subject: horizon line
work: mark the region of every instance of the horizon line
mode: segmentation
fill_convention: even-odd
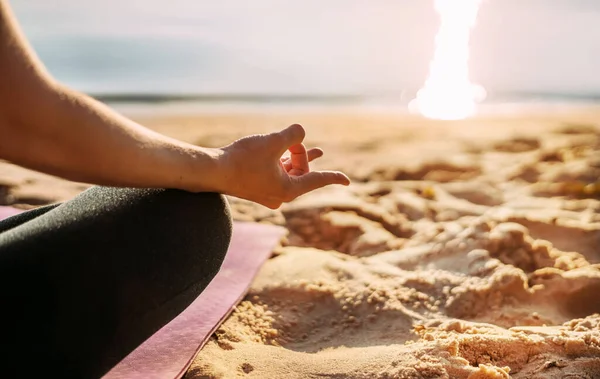
[[[407,101],[406,91],[395,93],[363,94],[341,93],[320,94],[268,93],[224,93],[201,93],[153,92],[132,91],[130,92],[86,92],[89,96],[103,102],[112,103],[133,103],[137,102],[146,103],[189,102],[222,102],[273,103],[306,102],[353,103],[370,100],[398,98]],[[600,93],[590,92],[575,93],[571,92],[512,91],[489,92],[486,100],[533,100],[537,99],[544,100],[574,100],[600,101]]]

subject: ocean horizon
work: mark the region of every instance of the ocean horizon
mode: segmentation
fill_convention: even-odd
[[[406,115],[410,113],[408,104],[412,98],[402,94],[381,96],[347,95],[300,95],[266,94],[135,94],[119,93],[121,94],[90,94],[91,96],[123,114],[134,115],[192,115],[202,113],[230,114],[261,113],[292,113],[333,112],[342,114],[357,113],[369,113]],[[475,112],[476,116],[504,116],[517,115],[523,112],[530,114],[552,114],[569,113],[575,110],[597,109],[600,104],[600,96],[586,94],[580,95],[515,93],[490,96],[486,101],[478,104]]]

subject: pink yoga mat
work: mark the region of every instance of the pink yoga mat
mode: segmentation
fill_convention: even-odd
[[[178,379],[183,376],[197,353],[204,345],[212,334],[226,318],[237,304],[245,295],[251,282],[264,262],[270,255],[274,247],[284,234],[286,229],[279,227],[254,223],[234,222],[233,235],[229,250],[220,271],[201,295],[181,314],[147,340],[104,376],[104,379]],[[18,213],[17,209],[0,206],[0,220]]]
[[[285,228],[254,223],[234,222],[233,235],[230,247],[220,271],[201,295],[183,312],[176,318],[157,332],[129,355],[106,375],[104,379],[177,379],[183,376],[197,353],[204,345],[212,333],[216,330],[246,293],[251,282],[264,261],[269,257],[274,247],[284,234]]]
[[[21,210],[6,206],[0,206],[0,220],[4,219],[17,214],[21,212]]]

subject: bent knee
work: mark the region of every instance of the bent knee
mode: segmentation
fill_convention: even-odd
[[[164,223],[169,234],[168,238],[172,247],[176,247],[178,259],[187,264],[180,272],[188,272],[188,280],[206,285],[219,271],[227,253],[232,235],[232,220],[229,205],[225,196],[217,193],[191,193],[178,190],[166,190],[156,193],[157,198],[153,199],[157,208],[168,207],[168,219]]]
[[[221,194],[210,192],[194,193],[178,190],[166,189],[168,190],[153,190],[150,195],[154,207],[166,209],[173,218],[175,222],[189,225],[202,226],[206,227],[210,226],[212,229],[231,236],[232,219],[229,204],[225,196]]]
[[[180,228],[178,232],[188,234],[182,238],[191,242],[188,250],[192,253],[201,254],[205,259],[207,264],[215,268],[214,275],[218,271],[227,252],[232,236],[232,219],[229,204],[225,196],[217,193],[192,193],[177,191],[173,196],[178,200],[170,199],[170,203],[177,203],[177,222]]]
[[[207,193],[187,193],[187,195],[191,197],[190,204],[185,203],[198,213],[198,219],[194,221],[203,223],[207,219],[211,220],[214,227],[221,232],[226,234],[231,238],[232,221],[229,203],[226,197],[222,194],[205,192]]]
[[[158,250],[178,251],[178,255],[192,256],[199,253],[209,259],[222,260],[228,248],[232,234],[232,221],[228,201],[224,195],[209,192],[195,193],[172,189],[94,187],[82,195],[88,198],[85,204],[102,204],[104,209],[110,208],[115,211],[110,215],[121,224],[143,232],[148,243]],[[143,229],[137,226],[143,224]]]

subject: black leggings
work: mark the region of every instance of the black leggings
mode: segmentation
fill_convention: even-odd
[[[219,270],[230,242],[232,225],[227,201],[223,196],[212,193],[193,194],[175,190],[145,189],[124,189],[93,187],[66,203],[35,209],[0,222],[0,377],[30,377],[91,378],[100,377],[160,328],[180,313],[202,292]]]

